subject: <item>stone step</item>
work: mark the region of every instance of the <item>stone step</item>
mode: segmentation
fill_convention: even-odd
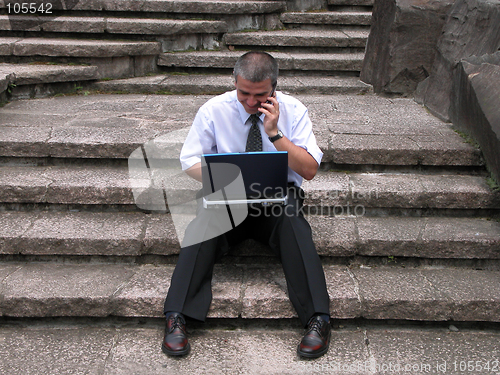
[[[7,317],[105,317],[109,316],[128,317],[162,317],[163,302],[168,290],[173,265],[91,264],[23,263],[5,262],[0,264],[0,315]],[[432,321],[483,321],[498,322],[500,314],[500,272],[464,269],[420,269],[396,267],[356,268],[324,265],[324,269],[330,297],[330,309],[333,318],[350,319],[354,318]],[[294,318],[296,314],[287,297],[284,276],[280,265],[215,265],[213,284],[213,300],[208,316],[220,318],[269,319]]]
[[[9,99],[26,99],[51,95],[56,93],[72,91],[78,85],[85,81],[96,80],[98,77],[98,68],[95,66],[78,66],[66,65],[44,64],[8,64],[0,63],[0,77],[3,76],[9,77],[5,86],[0,88],[0,92],[7,91]]]
[[[181,146],[198,109],[211,96],[113,95],[88,95],[13,102],[3,106],[0,121],[0,157],[46,158],[127,159],[134,150],[150,140],[167,137],[172,159],[176,159]],[[391,99],[370,95],[304,95],[296,97],[308,107],[318,143],[324,154],[323,163],[346,165],[419,166],[449,166],[482,167],[483,163],[480,151],[455,133],[449,125],[435,118],[410,99]],[[166,75],[121,81],[102,82],[95,87],[111,90],[115,88],[123,92],[138,90],[151,82],[165,90],[174,82],[179,85],[187,84],[186,91],[194,85],[204,90],[231,88],[232,82],[230,75],[216,76]],[[309,77],[281,77],[278,84],[280,89],[306,89],[318,81]],[[326,78],[316,85],[326,84],[335,80]]]
[[[0,61],[7,62],[37,62],[41,61],[48,62],[86,64],[98,67],[98,78],[121,78],[145,75],[157,71],[156,60],[162,49],[161,42],[143,41],[130,41],[81,39],[0,37]]]
[[[205,324],[187,323],[192,354],[182,359],[166,356],[160,349],[165,327],[164,320],[131,319],[119,322],[115,319],[84,320],[49,319],[31,322],[5,321],[0,328],[0,350],[3,354],[0,370],[11,375],[38,374],[76,374],[84,370],[93,374],[158,374],[171,373],[184,375],[191,374],[264,374],[268,375],[324,373],[328,374],[437,373],[495,373],[499,366],[497,354],[500,350],[500,334],[496,328],[470,327],[470,324],[444,323],[434,325],[404,324],[391,323],[372,325],[368,323],[342,321],[333,328],[329,352],[315,361],[300,360],[296,353],[296,347],[305,331],[297,321],[277,321],[275,325],[267,320],[248,321],[232,320],[221,322],[210,320]]]
[[[335,72],[342,71],[359,72],[361,68],[364,55],[364,53],[296,53],[270,52],[277,60],[281,70],[290,71],[330,71]],[[246,51],[202,51],[198,52],[190,52],[168,53],[161,54],[158,60],[158,65],[165,67],[183,68],[214,69],[233,69],[235,62]]]
[[[361,11],[329,11],[307,12],[289,12],[281,13],[280,21],[288,26],[293,24],[298,26],[313,25],[348,25],[369,26],[371,23],[371,19],[372,13],[370,12],[359,10]]]
[[[271,47],[302,47],[304,53],[310,48],[365,48],[370,30],[349,29],[348,27],[343,27],[337,30],[312,30],[294,29],[271,31],[241,32],[239,33],[228,33],[224,35],[224,43],[229,46],[248,46]]]
[[[374,5],[374,0],[328,0],[327,3],[331,6],[370,6],[370,7]]]
[[[7,99],[5,94],[10,90],[12,86],[12,82],[15,77],[13,73],[11,72],[7,72],[1,71],[0,74],[0,103],[4,103]]]
[[[312,214],[316,209],[324,214],[334,214],[334,208],[349,205],[359,210],[376,208],[393,209],[456,209],[463,210],[486,209],[498,209],[500,202],[500,192],[493,191],[488,185],[485,178],[479,176],[406,173],[366,173],[330,172],[320,171],[313,180],[304,182],[303,187],[306,193],[306,204]],[[9,166],[0,167],[0,202],[9,203],[35,203],[93,205],[135,205],[127,167],[87,166],[70,166],[29,167]],[[173,169],[173,176],[181,176],[163,181],[168,193],[175,195],[183,192],[194,195],[202,185]],[[150,187],[155,191],[158,181],[140,180],[137,189]]]
[[[4,323],[0,329],[0,350],[5,354],[0,368],[11,375],[21,375],[27,373],[50,374],[75,374],[84,369],[93,374],[126,374],[132,370],[141,374],[163,374],[166,368],[174,374],[196,374],[202,372],[208,374],[266,374],[271,375],[317,373],[335,374],[339,373],[378,374],[391,372],[404,373],[451,373],[468,372],[467,367],[476,372],[490,372],[492,368],[498,369],[498,358],[500,335],[494,328],[469,327],[456,323],[431,326],[385,324],[376,326],[361,323],[343,322],[332,331],[331,344],[328,353],[314,361],[300,360],[295,348],[305,332],[298,322],[285,322],[273,325],[266,321],[257,321],[253,324],[229,321],[220,324],[211,320],[204,325],[191,323],[188,327],[191,353],[184,359],[169,357],[162,353],[160,347],[165,328],[164,320],[128,320],[120,323],[110,318],[96,322],[58,320],[18,324],[16,321]],[[37,352],[36,357],[28,355]]]
[[[95,11],[143,12],[156,12],[165,14],[172,13],[203,14],[231,14],[274,13],[284,11],[286,7],[286,1],[267,1],[235,0],[169,0],[149,1],[145,2],[141,0],[123,0],[119,1],[107,0],[91,0],[87,1],[79,1],[75,3],[65,4],[58,2],[54,2],[52,6],[52,10]],[[1,1],[0,8],[7,8],[8,1]]]
[[[224,21],[197,20],[155,19],[126,18],[108,17],[76,17],[62,16],[53,18],[49,20],[34,16],[0,15],[0,30],[28,30],[32,32],[78,33],[103,34],[101,33],[116,34],[166,35],[199,34],[215,34],[222,33],[227,31],[227,26]]]
[[[95,40],[62,39],[42,38],[28,38],[2,37],[0,40],[0,56],[45,56],[56,57],[60,56],[67,57],[90,57],[94,58],[105,57],[137,56],[150,55],[158,55],[160,52],[160,42],[119,41]]]
[[[3,107],[0,122],[0,157],[48,158],[127,159],[136,148],[153,139],[168,137],[169,149],[173,152],[170,157],[175,159],[198,109],[211,96],[111,95],[88,95],[13,102]],[[305,95],[296,97],[308,107],[318,143],[324,153],[323,162],[345,165],[428,166],[455,166],[482,167],[483,163],[480,151],[455,133],[449,125],[435,118],[410,99],[389,99],[371,95]],[[97,87],[113,89],[115,82],[123,93],[134,90],[152,81],[161,86],[175,82],[181,85],[187,82],[205,89],[231,87],[232,79],[229,75],[192,78],[191,75],[167,75],[158,77],[130,79],[122,86],[116,81],[102,82]],[[279,88],[310,87],[315,80],[305,77],[280,77]],[[331,83],[334,79],[322,79],[322,83]]]
[[[0,74],[11,75],[11,83],[17,86],[49,83],[66,82],[72,82],[92,80],[97,80],[97,67],[93,66],[55,65],[57,64],[12,64],[0,63]]]
[[[338,216],[323,216],[309,215],[307,219],[313,231],[313,239],[319,254],[326,257],[390,257],[395,264],[405,264],[405,258],[477,260],[488,260],[484,264],[500,258],[500,221],[477,218],[458,218],[436,217],[417,218],[405,217],[367,217],[342,214],[338,211]],[[155,255],[167,256],[178,254],[180,247],[175,225],[170,214],[148,214],[137,212],[10,212],[0,212],[0,254],[35,256],[105,256],[109,259],[113,257]],[[247,241],[231,251],[231,255],[246,257],[262,257],[267,260],[272,256],[268,248],[253,241]]]
[[[234,80],[231,75],[199,74],[180,75],[170,74],[158,75],[117,80],[97,81],[88,88],[102,92],[153,93],[188,94],[220,94],[234,89]],[[371,93],[372,87],[355,77],[304,76],[296,77],[283,76],[279,78],[280,90],[293,94],[358,94]]]

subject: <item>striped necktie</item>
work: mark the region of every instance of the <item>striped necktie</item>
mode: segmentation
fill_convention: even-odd
[[[259,119],[258,114],[251,114],[250,119],[252,124],[248,136],[246,146],[246,152],[255,152],[262,151],[262,142],[261,133],[258,124]]]

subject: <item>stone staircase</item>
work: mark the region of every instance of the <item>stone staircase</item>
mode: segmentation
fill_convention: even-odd
[[[500,225],[498,218],[500,195],[488,186],[479,150],[467,143],[446,124],[432,117],[409,99],[387,99],[369,95],[307,95],[298,97],[309,107],[319,142],[325,154],[321,170],[316,178],[304,184],[308,214],[319,253],[323,256],[334,318],[348,319],[355,318],[438,321],[498,321],[500,277],[499,272]],[[93,95],[11,102],[2,109],[2,164],[0,168],[1,234],[1,315],[19,317],[80,316],[161,317],[162,304],[179,247],[170,215],[137,210],[132,193],[126,157],[144,142],[166,133],[173,134],[168,148],[179,149],[183,135],[206,96]],[[209,316],[223,318],[288,318],[296,316],[286,296],[283,275],[275,259],[267,255],[263,247],[251,242],[243,244],[218,267],[214,282],[214,302]]]
[[[73,92],[91,82],[106,79],[90,87],[97,90],[127,92],[217,93],[227,90],[232,84],[228,77],[236,60],[244,51],[252,49],[270,49],[278,60],[283,76],[282,89],[297,92],[337,93],[342,92],[367,92],[371,88],[358,79],[369,29],[371,4],[349,6],[330,1],[327,9],[314,12],[286,12],[287,1],[247,1],[243,0],[207,1],[194,0],[172,1],[119,1],[103,0],[68,3],[63,10],[61,3],[54,4],[52,14],[16,14],[13,5],[6,1],[0,3],[0,62],[15,64],[30,64],[20,69],[33,71],[46,78],[41,82],[28,84],[10,75],[19,67],[4,65],[0,77],[5,95],[11,98],[40,97],[59,92]],[[72,74],[61,81],[63,74],[59,72],[59,80],[51,81],[41,68],[42,64],[56,65],[63,72],[66,64],[96,67],[92,76],[82,67],[81,76],[76,76],[77,66],[72,66]],[[142,77],[123,81],[116,78]],[[186,77],[185,72],[198,74]]]
[[[191,374],[195,362],[209,373],[230,373],[243,365],[242,373],[300,373],[292,353],[301,333],[293,331],[295,313],[287,298],[285,282],[280,266],[264,247],[248,240],[217,264],[213,283],[214,299],[209,315],[219,328],[194,334],[193,362],[174,361],[160,354],[161,326],[152,333],[142,327],[162,318],[162,307],[180,247],[170,214],[141,210],[135,205],[126,159],[146,142],[170,133],[167,149],[173,160],[198,109],[211,95],[232,88],[231,68],[238,56],[246,50],[267,49],[278,59],[283,73],[277,89],[294,93],[309,109],[318,143],[325,153],[319,174],[304,186],[308,219],[324,265],[333,316],[336,320],[335,344],[322,365],[338,361],[348,346],[353,360],[385,359],[382,353],[397,350],[378,333],[343,331],[342,326],[370,322],[391,327],[393,340],[409,335],[404,328],[408,323],[468,325],[497,324],[500,318],[500,193],[489,181],[480,150],[410,99],[376,97],[357,78],[369,21],[370,3],[364,0],[328,1],[328,9],[318,12],[285,11],[285,1],[210,1],[112,2],[104,0],[77,3],[73,9],[31,31],[6,29],[11,20],[2,18],[0,85],[6,98],[27,98],[68,91],[87,94],[13,101],[0,108],[0,322],[8,327],[0,332],[0,346],[11,342],[16,324],[34,325],[55,316],[62,326],[81,323],[93,331],[83,344],[103,339],[96,346],[122,360],[109,372],[100,367],[95,373],[128,373],[162,373],[166,367]],[[214,341],[214,336],[227,337],[230,352],[239,334],[242,353],[252,352],[256,360],[265,354],[248,349],[263,334],[251,324],[270,325],[285,354],[283,363],[260,362],[268,367],[245,367],[248,359],[237,353],[231,361]],[[43,337],[58,337],[65,346],[81,339],[81,328],[76,327],[74,336],[64,329]],[[149,352],[126,353],[138,336]],[[195,51],[176,51],[175,43],[196,41]],[[498,354],[498,341],[494,333],[485,340]],[[186,38],[165,34],[169,28],[186,31]],[[131,325],[112,332],[116,319]],[[155,358],[158,367],[150,368],[143,358]],[[218,361],[205,357],[216,346]],[[194,31],[196,22],[207,25]],[[458,354],[464,343],[454,344]]]
[[[0,114],[0,349],[9,354],[14,346],[40,355],[6,356],[3,365],[8,373],[21,374],[31,368],[36,373],[73,373],[86,369],[96,374],[131,373],[159,374],[168,369],[187,374],[195,368],[204,373],[229,374],[296,373],[315,369],[312,363],[298,362],[293,350],[302,333],[286,293],[285,280],[279,264],[263,247],[249,240],[216,265],[213,287],[214,297],[207,326],[190,325],[193,353],[186,362],[164,356],[159,349],[163,326],[162,309],[179,246],[170,214],[140,211],[134,203],[126,158],[146,141],[170,133],[168,150],[178,150],[198,107],[211,96],[167,96],[130,94],[73,96],[14,101],[2,107]],[[427,363],[430,353],[418,351],[423,345],[434,353],[462,353],[462,357],[444,356],[441,362],[471,357],[495,360],[499,350],[496,326],[500,316],[499,217],[500,194],[488,186],[480,151],[409,99],[386,99],[375,95],[297,95],[308,107],[325,157],[318,177],[303,185],[314,239],[323,261],[335,324],[332,348],[318,363],[322,366],[347,365],[382,366],[392,361]],[[457,332],[429,330],[408,324],[450,325]],[[262,341],[263,335],[274,338],[272,348]],[[357,373],[385,373],[368,368]],[[399,358],[402,348],[413,356]],[[215,349],[217,360],[207,358]]]
[[[58,92],[71,92],[88,82],[103,79],[144,76],[158,71],[157,59],[165,51],[211,49],[220,48],[223,33],[249,28],[275,27],[279,22],[279,13],[285,9],[285,1],[201,1],[197,0],[171,1],[95,1],[53,2],[50,15],[45,8],[33,14],[28,11],[24,15],[8,1],[0,1],[0,62],[30,65],[22,69],[38,70],[31,65],[49,64],[93,66],[97,68],[91,78],[84,70],[80,77],[73,75],[65,79],[66,86],[56,80],[20,89],[25,83],[11,75],[0,76],[0,88],[7,92],[6,98],[25,97],[27,92],[34,98]],[[13,66],[8,74],[19,68]],[[4,66],[2,72],[8,68]]]

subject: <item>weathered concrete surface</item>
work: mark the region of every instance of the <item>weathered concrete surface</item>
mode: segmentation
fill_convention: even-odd
[[[500,109],[498,105],[500,78],[500,52],[490,55],[484,55],[478,58],[475,57],[463,60],[459,65],[454,76],[450,114],[454,125],[462,131],[471,136],[481,147],[488,168],[496,180],[500,183]]]
[[[343,213],[338,206],[334,216],[321,216],[311,215],[307,217],[313,232],[313,239],[320,255],[333,257],[374,256],[408,257],[434,259],[500,259],[500,223],[493,220],[465,218],[390,218],[354,216],[356,208],[352,206],[349,217],[345,206]],[[28,212],[3,212],[0,216],[0,254],[51,255],[71,256],[76,255],[99,255],[112,257],[149,255],[173,255],[179,253],[179,241],[171,216],[167,214],[120,213],[58,212],[48,213]],[[252,241],[237,247],[230,253],[234,256],[273,256],[269,248]]]
[[[427,257],[431,258],[435,256],[466,259],[475,257],[482,253],[483,255],[488,254],[493,258],[497,258],[500,250],[496,244],[500,238],[496,231],[500,228],[499,223],[482,219],[474,220],[463,218],[407,218],[403,220],[399,218],[357,218],[357,230],[359,234],[361,253],[365,255],[379,255],[392,253],[396,256],[419,257]]]
[[[305,11],[324,10],[328,7],[327,6],[326,0],[311,0],[307,1],[297,0],[288,0],[287,2],[286,9],[289,11],[298,11],[303,12]]]
[[[227,32],[227,26],[225,22],[219,21],[197,20],[142,19],[126,18],[82,17],[57,17],[44,22],[43,19],[33,16],[24,16],[10,15],[8,16],[0,16],[0,30],[24,30],[28,28],[32,30],[31,24],[38,24],[36,31],[71,33],[95,33],[135,34],[166,35],[191,34],[195,33],[204,34]]]
[[[199,106],[207,99],[189,98],[185,97],[172,100],[172,97],[158,96],[154,97],[143,95],[111,95],[109,96],[89,96],[52,98],[45,101],[18,101],[10,103],[2,109],[1,125],[4,155],[19,156],[32,152],[34,156],[44,156],[98,158],[127,158],[134,149],[157,136],[189,126]]]
[[[383,93],[410,94],[414,92],[418,84],[428,76],[433,64],[437,42],[444,24],[445,17],[453,2],[449,0],[441,1],[417,0],[379,0],[374,4],[370,35],[368,39],[365,57],[361,73],[361,78],[364,82],[372,84],[376,93]]]
[[[38,214],[27,231],[14,242],[14,253],[45,255],[61,254],[74,255],[140,255],[142,250],[142,233],[145,226],[146,216],[136,213],[131,213],[124,215],[117,215],[113,213],[81,213],[76,214],[62,213],[42,213]],[[20,214],[17,219],[31,216]],[[10,213],[11,216],[17,213]]]
[[[178,148],[183,142],[186,134],[173,132],[189,127],[198,109],[211,96],[111,95],[91,95],[12,102],[2,108],[0,140],[2,156],[30,157],[37,156],[100,158],[127,158],[132,151],[147,141],[168,134],[177,134]],[[424,165],[450,165],[481,166],[483,162],[480,151],[464,140],[447,124],[435,118],[410,99],[390,99],[369,95],[296,95],[308,107],[318,144],[324,153],[323,162],[343,164]],[[153,91],[156,84],[168,89],[172,81],[183,85],[187,79],[192,80],[190,84],[209,91],[214,84],[223,85],[228,89],[234,87],[230,77],[217,76],[195,79],[169,75],[160,77],[128,79],[123,85],[113,86],[113,81],[107,82],[112,86],[125,91],[139,89],[153,80],[152,87],[144,91]],[[279,85],[283,90],[308,88],[312,81],[304,77],[281,77]],[[317,85],[327,90],[332,79],[323,78]]]
[[[490,276],[480,280],[476,277],[479,276],[471,270],[461,270],[461,277],[450,283],[450,270],[444,269],[438,270],[423,270],[422,273],[434,286],[439,285],[439,289],[450,298],[453,302],[451,306],[451,319],[455,321],[467,321],[474,317],[480,318],[483,313],[486,321],[489,313],[497,313],[500,317],[500,310],[496,304],[497,295],[493,291],[499,284],[500,280],[497,274],[493,272],[489,273]],[[470,286],[477,285],[478,281],[482,283],[482,288],[478,289]]]
[[[69,61],[74,63],[92,65],[98,68],[98,78],[122,78],[146,75],[157,71],[156,58],[163,50],[160,42],[137,41],[93,40],[34,38],[23,38],[1,37],[0,42],[0,55],[10,57],[18,60],[31,62],[40,59],[52,58],[66,63]]]
[[[91,85],[90,88],[103,92],[151,93],[161,93],[184,94],[188,93],[192,95],[203,94],[220,94],[234,89],[234,79],[228,75],[199,75],[191,74],[187,76],[179,75],[161,75],[146,77],[141,77],[119,80],[101,81]],[[303,76],[291,77],[283,76],[279,78],[279,84],[280,90],[294,94],[323,94],[327,95],[338,94],[359,94],[371,92],[371,86],[362,82],[356,77],[325,77]]]
[[[10,64],[0,63],[0,74],[13,74],[10,81],[16,85],[28,85],[44,83],[84,81],[97,79],[97,67],[91,66],[77,66],[55,65],[23,64]]]
[[[265,322],[243,327],[235,323],[214,327],[211,321],[203,325],[188,326],[192,351],[186,358],[172,358],[163,354],[160,347],[164,329],[163,319],[141,323],[134,321],[119,323],[85,323],[71,322],[28,324],[6,323],[0,330],[0,351],[5,354],[0,365],[0,371],[14,375],[33,373],[81,374],[90,373],[98,375],[136,373],[158,375],[166,372],[180,374],[277,374],[324,373],[382,374],[399,368],[401,373],[454,373],[456,364],[459,373],[460,366],[472,361],[474,366],[492,366],[494,361],[498,361],[500,334],[494,330],[465,329],[455,333],[446,328],[416,328],[401,326],[346,325],[332,330],[332,342],[328,354],[312,362],[297,358],[296,347],[304,332],[295,321],[278,326],[266,326]]]
[[[500,349],[497,339],[497,331],[482,332],[471,330],[465,330],[458,332],[453,332],[447,329],[418,331],[411,329],[399,331],[382,329],[375,331],[368,331],[367,336],[370,350],[373,355],[372,359],[378,366],[377,374],[390,372],[391,363],[393,371],[401,368],[400,373],[429,373],[433,374],[469,372],[473,366],[474,370],[470,372],[487,373],[486,367],[498,362]]]
[[[110,33],[123,34],[143,34],[166,35],[193,34],[209,34],[222,33],[227,31],[227,26],[225,22],[218,21],[198,20],[156,20],[152,19],[145,21],[139,20],[114,18],[108,20],[106,27],[106,31]]]
[[[180,243],[171,216],[163,214],[153,214],[149,216],[148,221],[143,240],[144,244],[144,252],[147,254],[156,254],[169,255],[178,253],[180,248]]]
[[[176,13],[204,13],[227,14],[267,13],[283,11],[286,5],[285,1],[237,1],[197,0],[185,0],[181,1],[173,0],[150,1],[146,3],[139,0],[115,1],[117,0],[102,0],[97,2],[105,9],[111,11],[134,11],[153,12]],[[76,9],[87,9],[88,5],[92,1],[80,1]]]
[[[123,286],[112,296],[112,315],[134,317],[163,316],[163,304],[170,285],[170,281],[174,266],[163,266],[146,265],[139,267],[131,279],[124,282]],[[243,278],[246,274],[245,269],[237,266],[216,265],[212,282],[213,299],[208,317],[215,318],[238,318],[243,310],[242,292],[246,284]]]
[[[280,21],[286,24],[298,24],[303,25],[307,24],[314,25],[359,25],[370,25],[372,16],[372,12],[358,11],[351,11],[353,12],[345,11],[320,11],[318,12],[286,12],[281,14]]]
[[[0,229],[1,233],[0,246],[0,253],[3,254],[15,251],[13,249],[17,240],[32,224],[34,220],[37,215],[28,215],[16,213],[8,212],[4,212],[0,217]]]
[[[272,1],[180,1],[166,0],[145,2],[138,0],[127,0],[123,1],[109,0],[82,0],[66,4],[54,3],[52,11],[73,11],[72,15],[84,15],[82,16],[69,16],[68,14],[51,16],[46,14],[42,17],[36,17],[29,14],[11,14],[7,16],[0,17],[0,28],[6,30],[45,31],[49,32],[94,33],[101,33],[105,32],[118,33],[173,35],[179,32],[184,35],[192,33],[202,34],[251,29],[274,29],[282,26],[279,20],[279,14],[286,9],[286,2]],[[118,12],[122,14],[131,13],[134,19],[119,19],[117,14],[113,16],[98,17],[99,12]],[[161,20],[151,17],[151,13],[160,13],[169,18]],[[1,0],[0,6],[6,9],[6,4]]]
[[[0,72],[0,94],[4,94],[9,88],[9,87],[12,83],[15,77],[15,75],[11,72]]]
[[[461,175],[443,175],[376,173],[365,174],[361,173],[325,172],[320,171],[313,180],[303,182],[306,199],[307,212],[313,213],[313,209],[333,209],[337,206],[347,205],[368,208],[426,208],[463,209],[498,208],[500,192],[491,190],[484,177]],[[87,166],[21,167],[0,167],[0,198],[2,202],[80,204],[121,204],[130,205],[135,204],[128,167]],[[192,184],[190,179],[186,179],[186,184],[177,188],[180,193],[185,192],[193,196],[199,187]],[[173,195],[176,191],[167,186]],[[339,177],[343,182],[339,186]],[[148,186],[155,181],[151,180]]]
[[[61,56],[84,57],[103,57],[153,55],[158,55],[160,52],[160,44],[156,42],[107,41],[103,40],[84,40],[37,38],[23,38],[1,37],[0,42],[1,47],[0,51],[2,55],[27,56]]]
[[[373,6],[374,4],[374,0],[327,0],[328,5],[351,6],[355,5],[364,6]]]
[[[495,53],[500,47],[500,30],[498,26],[500,22],[500,4],[498,0],[457,0],[449,11],[442,35],[438,41],[437,52],[433,66],[430,72],[430,77],[420,84],[418,90],[419,99],[436,115],[446,120],[450,119],[451,92],[453,76],[460,61],[469,57]]]
[[[461,139],[442,136],[435,137],[425,136],[415,136],[403,135],[399,136],[387,135],[343,134],[333,134],[330,138],[326,158],[330,159],[337,164],[364,164],[399,165],[462,165],[470,163],[473,159],[480,160],[469,153],[472,148]],[[332,125],[329,129],[333,130],[336,126]]]
[[[361,296],[362,310],[361,316],[368,319],[387,319],[391,316],[402,316],[410,320],[427,320],[431,318],[437,321],[450,319],[451,313],[450,304],[447,295],[443,293],[441,286],[434,286],[418,269],[407,273],[405,269],[393,268],[380,272],[369,269],[356,269],[352,271],[357,281]],[[385,304],[388,298],[392,300],[390,304]]]
[[[78,265],[58,264],[40,264],[33,263],[25,265],[2,281],[2,300],[0,304],[2,311],[1,315],[18,316],[79,316],[85,311],[88,316],[107,316],[112,313],[113,307],[111,300],[118,289],[134,275],[133,267],[125,265],[96,265],[89,267],[83,267]]]
[[[24,168],[14,167],[5,167],[0,170],[0,179],[3,190],[1,197],[3,202],[40,202],[70,204],[113,204],[133,204],[133,198],[128,178],[128,170],[108,167],[85,168],[79,167],[68,168],[52,167],[28,167]]]
[[[0,39],[0,55],[3,56],[7,56],[12,55],[14,45],[17,41],[22,40],[22,38],[16,37],[3,37],[1,38]]]
[[[345,215],[340,215],[342,210],[338,209],[339,217],[332,217],[317,215],[311,215],[306,218],[311,226],[313,234],[313,239],[317,250],[320,255],[343,256],[351,256],[358,252],[360,244],[360,239],[357,232],[358,226],[356,218],[350,217],[344,212]]]
[[[282,270],[276,267],[258,267],[249,267],[248,277],[244,291],[242,313],[242,318],[254,319],[260,316],[264,318],[276,318],[279,316],[286,318],[296,317],[297,316],[287,296],[287,291],[286,282]]]
[[[0,335],[0,352],[5,353],[0,367],[0,371],[5,374],[38,373],[80,374],[89,373],[97,374],[101,372],[109,356],[109,352],[114,346],[113,340],[116,335],[116,330],[110,327],[82,327],[75,326],[59,328],[49,327],[44,328],[38,327],[25,327],[18,331],[19,327],[2,327]],[[26,359],[38,357],[38,360],[28,363]],[[25,358],[22,362],[20,358]]]
[[[264,31],[245,33],[229,33],[224,35],[225,44],[230,45],[276,46],[313,47],[333,48],[344,47],[355,47],[364,48],[368,37],[369,31],[357,31],[341,28],[338,30],[308,30],[296,29],[273,31]]]
[[[179,13],[194,15],[198,18],[202,17],[222,19],[234,30],[247,29],[249,24],[254,27],[256,20],[261,27],[274,28],[279,22],[279,12],[284,11],[286,7],[286,1],[245,1],[185,0],[181,1],[171,0],[149,1],[145,3],[139,0],[82,0],[65,4],[58,2],[53,3],[53,10],[93,11],[144,12],[153,12],[165,14],[169,14],[170,18],[177,18]],[[38,32],[43,24],[54,21],[60,24],[66,21],[58,21],[57,17],[44,16],[37,19],[23,15],[18,17],[12,16],[9,21],[4,23],[10,28],[23,28]],[[85,19],[93,19],[92,25],[89,29],[89,23],[84,21],[80,23],[82,27],[78,29],[76,22],[70,29],[75,32],[82,32],[87,29],[91,32],[103,27],[105,20],[98,20],[99,17],[85,17]],[[0,8],[7,8],[7,1],[0,0]],[[19,22],[19,18],[24,18],[24,22]]]
[[[498,322],[500,314],[500,276],[498,272],[447,268],[442,269],[391,267],[358,268],[325,265],[324,269],[330,298],[331,317],[346,319],[354,318],[441,321],[453,320]],[[110,315],[124,317],[162,317],[163,303],[174,266],[164,265],[39,263],[20,264],[12,262],[3,264],[0,268],[0,315],[15,317],[38,317],[61,316],[102,317]],[[280,265],[220,265],[215,266],[213,284],[213,300],[208,317],[229,318],[242,317],[248,319],[265,318],[276,319],[289,318],[297,316],[287,296],[285,279]]]
[[[140,326],[136,323],[83,325],[68,323],[52,326],[50,324],[17,326],[8,324],[0,330],[0,350],[6,353],[0,369],[14,375],[28,372],[38,373],[81,374],[85,373],[102,374],[122,374],[126,373],[163,374],[167,371],[179,374],[288,374],[303,373],[306,369],[305,365],[339,363],[367,362],[369,358],[364,342],[367,330],[351,328],[334,331],[332,338],[335,344],[331,346],[328,355],[314,362],[299,360],[296,354],[296,347],[304,331],[297,324],[285,323],[283,327],[265,327],[265,323],[247,328],[234,330],[233,326],[212,328],[209,322],[203,326],[198,325],[190,331],[190,340],[193,349],[187,358],[178,359],[167,356],[161,352],[161,341],[163,337],[163,321],[152,321]],[[34,351],[38,360],[32,361]]]
[[[345,205],[349,202],[353,206],[373,207],[426,208],[432,207],[436,208],[495,207],[498,203],[498,194],[493,192],[482,177],[468,176],[403,174],[380,173],[360,174],[354,173],[349,175],[349,190],[339,190],[336,184],[326,181],[331,178],[332,173],[323,173],[319,172],[314,180],[304,182],[303,187],[306,193],[306,203],[311,206],[322,207],[334,206],[340,203]]]
[[[278,52],[272,52],[272,54],[277,60],[281,70],[302,70],[306,71],[310,70],[351,71],[360,71],[364,53],[326,53],[322,54],[318,53],[298,54]],[[227,68],[232,69],[238,57],[244,53],[240,51],[236,52],[216,51],[202,51],[198,52],[174,53],[167,53],[160,55],[157,65],[171,67],[221,68]]]

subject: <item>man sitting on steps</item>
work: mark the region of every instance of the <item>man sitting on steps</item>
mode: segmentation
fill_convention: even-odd
[[[278,77],[278,64],[272,56],[264,52],[248,52],[239,58],[234,67],[235,90],[212,98],[199,109],[182,149],[180,157],[183,169],[192,177],[201,181],[201,154],[254,151],[288,151],[288,201],[286,209],[280,210],[280,215],[271,214],[263,207],[258,208],[249,206],[249,214],[242,223],[229,232],[201,242],[182,247],[164,306],[167,322],[162,348],[165,353],[175,356],[188,354],[190,350],[187,335],[185,317],[204,321],[208,312],[212,297],[211,282],[214,263],[219,257],[227,252],[229,247],[247,238],[252,238],[268,244],[281,261],[286,279],[289,297],[306,331],[296,350],[300,356],[311,358],[319,357],[328,351],[331,329],[329,313],[329,299],[323,269],[312,239],[311,228],[302,213],[304,191],[300,188],[303,178],[310,180],[315,176],[323,155],[316,143],[306,107],[296,99],[275,90]],[[199,230],[201,215],[196,217],[186,230],[185,239],[190,236],[190,231]],[[207,227],[213,224],[208,222],[201,224]],[[252,141],[252,134],[256,136]]]

